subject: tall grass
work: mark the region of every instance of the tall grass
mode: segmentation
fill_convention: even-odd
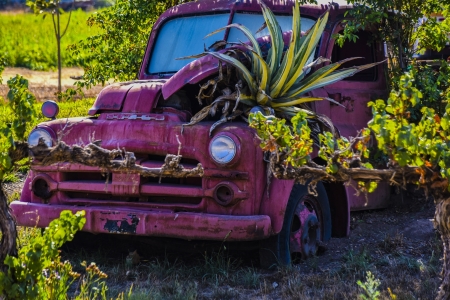
[[[23,67],[35,70],[42,70],[55,69],[57,65],[56,41],[51,16],[48,16],[44,19],[31,13],[0,13],[0,51],[6,60],[7,66],[14,67]],[[66,50],[67,46],[75,43],[92,35],[97,34],[97,29],[88,27],[86,23],[87,19],[93,12],[86,12],[78,10],[72,13],[70,24],[66,34],[61,41],[63,66],[73,66],[77,64],[69,55]],[[61,27],[63,30],[70,13],[65,12],[61,17]]]

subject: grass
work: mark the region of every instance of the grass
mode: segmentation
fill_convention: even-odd
[[[57,65],[56,43],[51,16],[48,16],[44,19],[31,13],[0,13],[0,51],[6,60],[7,66],[12,67],[23,67],[35,70],[44,70],[55,69]],[[61,41],[62,56],[63,66],[74,66],[78,64],[70,58],[66,50],[67,46],[75,43],[97,33],[97,29],[88,27],[86,23],[87,19],[94,12],[86,12],[79,10],[72,12],[70,24],[66,34]],[[66,13],[61,16],[61,26],[63,30],[69,15],[70,14]]]
[[[380,299],[390,299],[388,288],[400,299],[434,299],[439,283],[438,274],[441,264],[435,259],[440,256],[440,240],[429,240],[429,252],[423,254],[423,259],[405,254],[395,255],[385,252],[381,246],[350,250],[343,255],[340,266],[334,270],[323,270],[319,267],[312,271],[308,261],[274,271],[263,270],[258,267],[256,255],[218,250],[202,253],[181,255],[172,251],[163,252],[150,250],[140,252],[145,253],[138,264],[131,267],[126,264],[127,251],[114,249],[113,245],[120,243],[126,248],[125,240],[121,239],[116,241],[110,239],[108,243],[100,242],[81,249],[68,247],[71,251],[63,250],[63,256],[70,259],[75,265],[82,260],[98,262],[100,269],[109,275],[107,282],[109,288],[108,297],[114,298],[133,289],[125,299],[240,299],[244,298],[255,299],[357,299],[364,291],[356,284],[357,280],[365,281],[367,273],[370,270],[381,283],[378,289],[381,294]],[[392,264],[384,265],[379,263],[387,254]],[[132,272],[132,276],[127,276],[128,272]]]

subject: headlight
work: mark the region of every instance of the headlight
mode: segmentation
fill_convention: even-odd
[[[36,146],[38,143],[40,138],[42,138],[47,146],[50,147],[54,146],[53,145],[53,141],[52,137],[50,133],[44,129],[40,128],[36,128],[38,129],[34,129],[30,134],[28,138],[28,145],[32,147],[32,146]]]
[[[57,103],[51,100],[48,100],[42,104],[41,110],[43,115],[48,118],[55,119],[55,118],[59,111],[59,107]]]
[[[226,164],[232,161],[235,156],[236,156],[237,148],[236,144],[233,139],[225,135],[221,135],[214,138],[211,142],[209,146],[209,151],[211,156],[215,162],[222,164]]]

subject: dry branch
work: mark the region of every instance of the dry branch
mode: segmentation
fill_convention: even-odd
[[[358,181],[369,182],[373,181],[377,182],[384,181],[397,186],[406,187],[406,184],[417,184],[428,192],[432,193],[436,199],[441,199],[449,196],[447,189],[448,184],[447,180],[441,177],[438,170],[404,166],[406,167],[392,166],[387,169],[369,169],[362,167],[358,167],[348,168],[338,165],[338,169],[336,173],[328,173],[326,167],[317,164],[311,161],[306,165],[298,167],[287,166],[280,162],[285,161],[272,153],[270,160],[270,164],[271,172],[276,178],[281,179],[295,180],[301,183],[305,183],[308,179],[312,182],[326,181],[327,182],[340,182],[345,183],[351,180]]]
[[[123,172],[136,173],[146,177],[174,177],[178,178],[194,176],[198,177],[202,177],[204,172],[202,165],[198,164],[194,169],[185,169],[180,163],[182,156],[168,154],[163,165],[159,168],[149,168],[136,164],[136,160],[134,153],[123,150],[109,150],[105,149],[100,146],[100,141],[95,141],[83,147],[75,145],[72,147],[61,141],[55,147],[47,147],[43,141],[40,141],[38,145],[30,148],[26,143],[16,143],[16,147],[10,151],[10,157],[15,161],[31,156],[35,159],[34,163],[46,166],[62,162],[76,163],[88,166],[98,167],[103,170],[111,172]]]

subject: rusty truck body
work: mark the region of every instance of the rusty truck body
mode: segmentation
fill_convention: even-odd
[[[19,225],[45,227],[64,210],[86,210],[86,224],[82,230],[93,233],[111,233],[176,238],[188,240],[253,241],[260,244],[262,265],[268,265],[273,261],[283,264],[290,263],[292,254],[298,253],[305,257],[315,254],[321,241],[327,241],[332,236],[342,237],[349,235],[350,211],[385,207],[389,197],[389,187],[382,184],[373,194],[356,196],[353,187],[337,184],[318,184],[316,196],[308,194],[307,187],[290,180],[268,179],[267,167],[257,134],[243,121],[227,122],[216,128],[210,137],[209,130],[214,121],[203,121],[195,125],[182,128],[200,108],[196,96],[200,85],[218,74],[219,63],[215,58],[207,56],[197,60],[176,60],[176,58],[199,53],[217,40],[236,42],[246,39],[237,30],[231,28],[207,39],[202,39],[210,32],[232,23],[242,23],[254,32],[264,23],[259,3],[252,0],[200,0],[174,7],[163,13],[153,27],[137,81],[111,84],[100,92],[87,118],[55,119],[41,123],[32,132],[34,139],[44,138],[49,145],[55,145],[58,133],[69,124],[74,125],[59,138],[69,144],[87,144],[93,137],[102,141],[102,147],[109,149],[124,148],[135,153],[138,164],[149,167],[161,167],[166,154],[177,154],[181,143],[182,166],[192,168],[200,162],[204,169],[203,177],[151,179],[134,174],[111,173],[105,174],[101,169],[76,164],[62,163],[44,167],[33,161],[20,200],[10,204]],[[327,96],[342,104],[343,108],[327,101],[312,103],[311,108],[318,113],[329,116],[342,136],[354,136],[372,117],[366,102],[388,95],[383,63],[352,77],[311,92],[311,96]],[[342,48],[334,43],[333,35],[341,31],[344,14],[348,7],[317,5],[301,6],[302,30],[308,30],[326,10],[330,10],[329,20],[315,54],[338,61],[348,57],[363,57],[361,64],[384,61],[383,43],[371,42],[369,31],[360,31],[358,42],[345,44]],[[291,30],[293,0],[265,2],[275,14],[283,30]],[[257,35],[268,35],[264,30]]]

